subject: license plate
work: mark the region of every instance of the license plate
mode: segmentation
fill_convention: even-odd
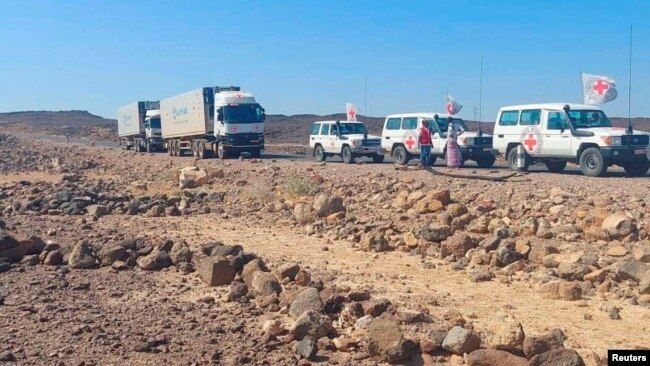
[[[634,152],[635,155],[644,155],[646,153],[645,149],[635,149]]]
[[[492,150],[492,148],[483,148],[483,151],[486,152],[491,152]]]

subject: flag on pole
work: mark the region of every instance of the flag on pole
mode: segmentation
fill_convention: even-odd
[[[346,108],[347,120],[350,121],[356,121],[357,111],[357,109],[355,105],[351,103],[346,103]]]
[[[455,101],[452,97],[448,95],[447,98],[447,102],[446,109],[448,114],[453,115],[459,113],[462,108],[462,105]]]
[[[617,97],[617,92],[614,78],[609,77],[582,73],[582,82],[584,103],[593,105],[595,104],[606,103],[613,100]]]

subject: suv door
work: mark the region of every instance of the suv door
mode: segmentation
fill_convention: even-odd
[[[319,135],[321,127],[321,123],[314,123],[311,128],[309,143],[310,148],[314,148],[317,143],[321,143],[322,144],[321,140],[321,136]]]
[[[432,135],[432,154],[440,157],[444,157],[443,152],[446,145],[447,138],[446,135],[446,131],[444,131],[440,128],[440,124],[433,119],[429,120],[429,124]]]
[[[401,118],[397,117],[390,117],[386,119],[386,121],[382,133],[382,140],[381,145],[383,149],[390,153],[392,151],[394,144],[402,143],[401,124]]]
[[[419,154],[418,133],[418,129],[420,125],[419,117],[403,117],[402,120],[401,132],[403,137],[403,142],[406,147],[408,152],[412,154]]]
[[[542,135],[543,135],[543,141],[541,150],[543,156],[566,157],[570,157],[572,154],[572,135],[566,117],[566,113],[563,111],[558,111],[550,110],[545,113]]]
[[[331,124],[327,123],[323,123],[320,131],[320,135],[319,135],[324,151],[328,153],[332,153],[335,152],[333,148],[333,144],[334,142],[330,135],[330,132]]]

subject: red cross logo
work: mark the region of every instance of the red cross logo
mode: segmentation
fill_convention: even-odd
[[[452,113],[453,111],[453,107],[452,103],[448,102],[446,107],[448,114],[454,114]]]
[[[348,119],[348,120],[353,121],[357,120],[356,119],[356,111],[352,108],[351,108],[347,111]]]
[[[240,93],[238,93],[234,96],[237,98],[242,98],[242,94]]]
[[[524,144],[529,151],[534,151],[536,144],[537,146],[537,141],[534,136],[533,134],[529,134],[527,139],[524,140]]]
[[[604,80],[597,80],[597,81],[593,86],[593,90],[597,92],[599,94],[598,95],[602,96],[607,89],[609,89],[609,87],[608,83],[604,82],[602,81]]]
[[[408,136],[405,142],[405,145],[406,143],[408,149],[411,150],[415,143],[415,142],[412,136]]]
[[[232,127],[232,131],[236,133],[237,131],[238,133],[239,129],[237,125],[235,125]]]

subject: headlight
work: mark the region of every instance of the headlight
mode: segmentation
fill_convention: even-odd
[[[351,143],[353,146],[361,146],[363,142],[361,141],[363,140],[352,140]]]
[[[621,146],[622,144],[621,136],[602,136],[601,138],[604,144],[606,145],[617,146]]]

